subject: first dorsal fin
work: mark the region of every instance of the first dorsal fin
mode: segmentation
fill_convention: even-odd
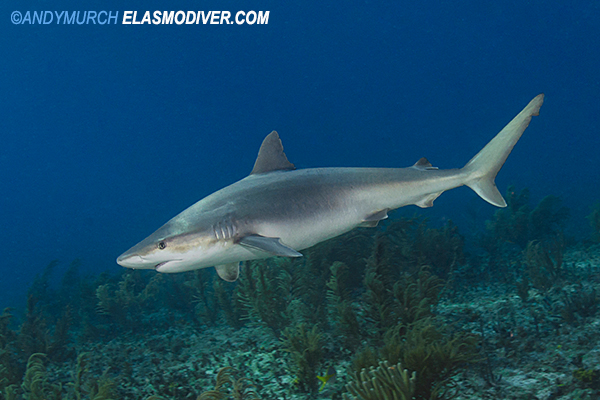
[[[437,167],[433,167],[431,163],[424,157],[423,157],[417,161],[413,166],[415,168],[421,169],[424,170],[435,170],[439,169]]]
[[[283,150],[283,146],[278,134],[276,131],[272,131],[264,140],[261,146],[251,174],[258,174],[280,170],[294,170],[295,166],[289,162]]]

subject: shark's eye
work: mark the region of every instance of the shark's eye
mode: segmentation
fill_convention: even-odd
[[[164,241],[160,241],[157,246],[159,250],[162,250],[166,248],[167,246],[166,242]]]

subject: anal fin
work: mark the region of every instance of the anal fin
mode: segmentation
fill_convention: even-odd
[[[435,193],[429,194],[423,197],[419,202],[415,203],[418,207],[425,208],[432,207],[433,205],[434,200],[438,198],[443,192],[439,192]]]

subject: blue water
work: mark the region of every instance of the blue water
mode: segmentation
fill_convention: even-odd
[[[117,11],[134,10],[270,10],[268,25],[147,26],[135,25],[14,25],[9,21],[13,10],[87,10],[78,2],[64,2],[58,7],[43,1],[3,3],[0,7],[2,119],[0,161],[0,239],[1,247],[0,305],[20,305],[33,278],[52,259],[62,260],[61,269],[80,257],[85,272],[120,271],[114,258],[179,212],[206,195],[249,174],[262,138],[272,130],[279,132],[290,160],[298,167],[337,166],[405,167],[424,156],[440,168],[461,167],[538,93],[546,92],[546,103],[509,158],[496,182],[503,193],[509,184],[530,188],[534,201],[548,194],[558,195],[571,210],[570,231],[585,237],[590,233],[585,217],[593,203],[599,200],[600,53],[598,49],[600,6],[596,1],[578,1],[576,5],[553,1],[369,2],[302,2],[293,6],[279,2],[155,2],[106,2],[101,9]],[[420,211],[434,222],[450,218],[460,223],[474,206],[485,219],[495,211],[465,187],[443,194],[432,209]]]

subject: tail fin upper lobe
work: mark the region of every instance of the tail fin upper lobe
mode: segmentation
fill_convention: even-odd
[[[530,122],[532,117],[539,115],[539,110],[544,100],[544,94],[539,94],[480,151],[460,170],[466,175],[465,184],[475,191],[479,196],[491,204],[500,207],[505,207],[506,203],[496,186],[494,180],[497,174],[515,145]]]

